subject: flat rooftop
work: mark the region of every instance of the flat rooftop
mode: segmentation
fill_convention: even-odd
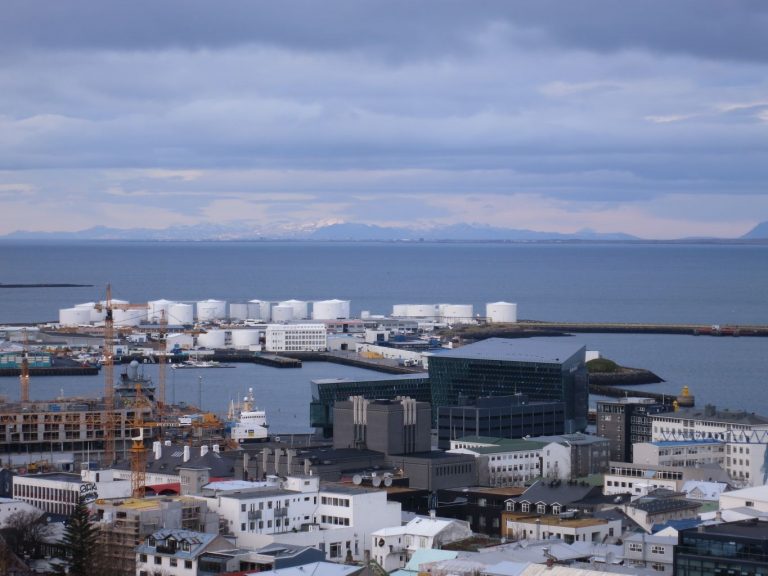
[[[427,372],[422,373],[398,374],[373,374],[359,378],[351,378],[347,377],[339,378],[324,378],[311,380],[312,384],[320,385],[347,384],[361,382],[390,381],[388,380],[420,380],[430,378]]]
[[[433,358],[454,358],[539,363],[560,364],[580,353],[583,357],[586,347],[565,338],[554,341],[544,341],[536,339],[517,339],[491,338],[439,354]]]
[[[717,410],[711,411],[706,408],[685,408],[681,409],[676,412],[668,412],[657,415],[656,417],[660,417],[687,420],[697,420],[713,422],[721,422],[748,425],[768,425],[768,417],[741,410]]]

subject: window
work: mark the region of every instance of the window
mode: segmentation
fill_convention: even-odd
[[[652,545],[651,549],[651,553],[654,554],[664,554],[665,552],[665,547],[661,545]]]
[[[185,566],[184,564],[185,569],[191,569],[192,567],[192,561],[190,560],[185,560]]]
[[[633,552],[642,552],[642,545],[639,543],[634,542],[630,542],[629,545],[629,550]]]
[[[176,558],[170,558],[170,566],[175,567],[177,566],[178,562]]]
[[[546,504],[542,503],[539,503],[537,506],[537,513],[541,514],[545,514],[546,512]]]
[[[162,557],[158,556],[155,556],[154,559],[154,564],[157,565],[162,565]]]
[[[147,562],[147,555],[145,554],[140,554],[140,562],[145,563]]]
[[[525,502],[521,504],[521,511],[524,512],[529,512],[530,510],[530,504],[526,502]]]

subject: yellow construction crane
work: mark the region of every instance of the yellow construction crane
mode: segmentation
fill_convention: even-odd
[[[29,364],[29,343],[27,329],[23,327],[23,350],[20,373],[20,398],[22,403],[26,403],[29,402],[29,385],[30,381]]]
[[[95,308],[99,311],[105,311],[104,330],[104,359],[102,365],[104,371],[105,385],[104,401],[105,405],[105,421],[103,463],[110,467],[115,461],[115,430],[118,420],[115,413],[114,380],[114,323],[113,310],[134,310],[145,309],[149,306],[145,303],[141,304],[113,303],[110,283],[106,288],[106,299],[104,303],[96,303]]]

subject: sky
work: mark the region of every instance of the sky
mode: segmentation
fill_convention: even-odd
[[[76,231],[94,226],[158,228],[204,224],[249,226],[266,234],[343,222],[428,228],[459,223],[566,233],[587,229],[661,239],[700,236],[738,237],[768,216],[768,2],[729,0],[613,0],[550,1],[356,0],[204,1],[4,0],[0,5],[0,235],[16,231]]]

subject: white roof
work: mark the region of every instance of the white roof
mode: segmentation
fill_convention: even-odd
[[[684,483],[681,489],[681,491],[685,493],[687,497],[691,498],[691,493],[698,489],[702,494],[701,498],[695,498],[697,499],[709,501],[717,501],[722,493],[727,489],[727,484],[718,482],[707,482],[703,481],[689,480]]]
[[[248,573],[248,576],[347,576],[359,571],[361,567],[354,565],[346,565],[322,561],[293,567],[284,568],[268,571]]]
[[[520,576],[603,576],[613,574],[626,574],[626,572],[612,572],[608,570],[591,570],[557,565],[549,567],[544,564],[532,564],[523,570]]]
[[[768,485],[763,485],[761,486],[750,487],[725,493],[724,496],[740,498],[748,498],[754,500],[768,501]]]
[[[446,528],[457,521],[452,519],[445,519],[417,516],[403,526],[391,527],[383,528],[371,533],[372,536],[382,536],[405,535],[405,534],[417,536],[433,537],[437,535]]]

